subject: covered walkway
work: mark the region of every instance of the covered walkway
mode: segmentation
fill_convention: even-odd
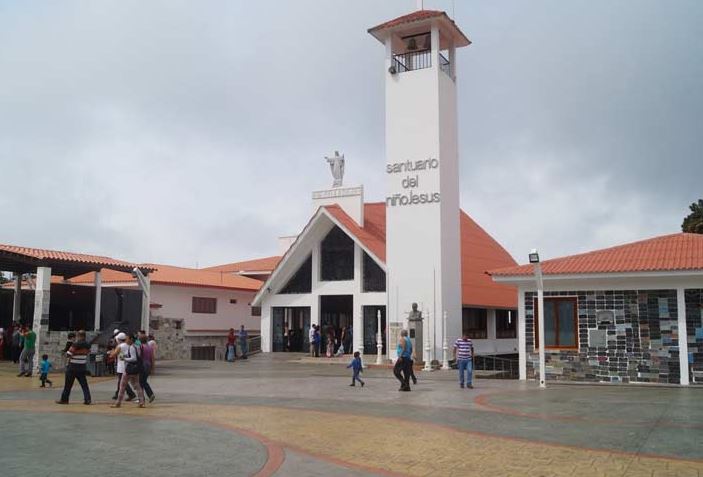
[[[95,295],[93,320],[95,330],[100,330],[101,302],[101,269],[106,269],[132,273],[138,276],[143,295],[141,302],[141,324],[143,329],[148,329],[149,303],[150,290],[148,274],[155,270],[153,268],[108,257],[0,244],[0,272],[11,272],[14,277],[11,321],[13,325],[22,322],[33,329],[37,336],[36,344],[37,348],[34,358],[34,368],[36,372],[44,338],[49,330],[52,276],[55,284],[86,273],[95,272]],[[23,280],[34,292],[34,305],[31,319],[21,315],[22,305],[22,290]]]

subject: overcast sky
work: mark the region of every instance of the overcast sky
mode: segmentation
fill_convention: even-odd
[[[299,233],[311,214],[311,191],[329,186],[332,179],[323,157],[337,148],[347,156],[345,184],[364,183],[367,200],[384,200],[384,47],[366,33],[367,28],[415,9],[415,0],[202,1],[0,2],[0,243],[96,253],[135,261],[205,266],[277,253],[276,236]],[[474,44],[458,53],[459,123],[462,207],[522,263],[533,246],[548,258],[678,231],[689,204],[703,196],[703,1],[500,1],[455,0],[455,19]],[[425,7],[452,11],[452,0],[427,1]]]

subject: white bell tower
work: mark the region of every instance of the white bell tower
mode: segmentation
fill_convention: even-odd
[[[386,216],[386,250],[388,314],[390,325],[389,342],[394,344],[399,326],[406,327],[412,303],[416,302],[429,322],[426,329],[432,342],[431,358],[441,360],[442,342],[442,313],[447,311],[447,335],[450,341],[461,334],[461,270],[459,184],[456,89],[456,48],[468,46],[471,42],[444,11],[420,10],[369,29],[369,33],[385,45],[386,123],[386,166],[384,173],[387,177]],[[422,350],[416,350],[418,360],[422,359]],[[394,353],[394,345],[388,349]]]

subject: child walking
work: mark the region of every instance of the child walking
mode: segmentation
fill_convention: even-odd
[[[46,383],[48,383],[49,387],[53,387],[52,381],[48,379],[48,372],[52,369],[53,365],[48,360],[48,355],[43,353],[42,358],[40,365],[40,374],[41,386],[42,388],[46,387]]]
[[[359,381],[362,387],[364,387],[364,382],[359,376],[360,373],[363,372],[363,367],[359,352],[358,351],[353,354],[354,357],[350,363],[346,368],[352,368],[353,372],[352,382],[349,386],[355,386],[355,382]]]

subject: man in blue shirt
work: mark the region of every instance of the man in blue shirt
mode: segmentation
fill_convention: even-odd
[[[396,351],[398,357],[394,367],[394,375],[400,382],[401,386],[398,390],[407,392],[411,390],[409,384],[412,362],[412,343],[408,336],[408,330],[401,330],[397,346]]]

